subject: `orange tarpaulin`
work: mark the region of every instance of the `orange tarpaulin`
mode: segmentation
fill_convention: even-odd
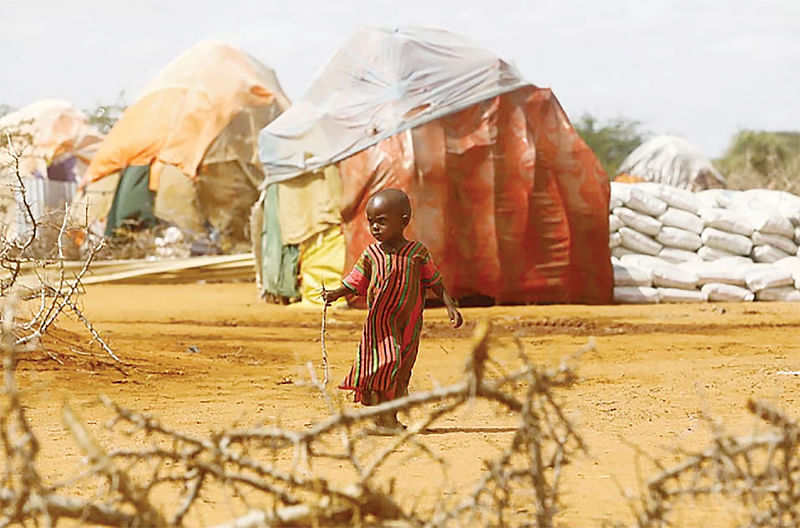
[[[371,238],[364,214],[367,198],[380,189],[396,186],[409,192],[414,215],[406,235],[424,242],[440,264],[448,289],[457,297],[485,295],[500,303],[611,303],[612,275],[607,238],[609,188],[606,176],[593,153],[575,132],[551,91],[530,86],[488,100],[387,139],[339,163],[343,187],[343,213],[347,255],[345,270],[349,270]]]
[[[194,179],[199,165],[209,145],[231,121],[233,117],[247,107],[267,106],[276,101],[285,109],[289,104],[279,87],[275,73],[234,47],[216,42],[203,42],[190,49],[167,66],[146,88],[138,100],[125,111],[95,155],[84,180],[84,185],[129,166],[154,164],[151,173],[151,187],[156,187],[160,167],[166,164],[177,166],[184,174]]]

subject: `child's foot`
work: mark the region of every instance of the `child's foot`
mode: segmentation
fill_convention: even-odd
[[[378,415],[375,419],[375,423],[378,433],[385,432],[390,433],[394,433],[402,431],[407,427],[398,420],[396,414],[392,413],[393,414],[384,414]]]

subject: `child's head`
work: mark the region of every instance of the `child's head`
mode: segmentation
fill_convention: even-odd
[[[411,206],[408,196],[402,190],[393,188],[380,191],[371,197],[366,206],[366,213],[371,233],[375,239],[381,242],[392,242],[403,238],[403,232],[411,217]]]

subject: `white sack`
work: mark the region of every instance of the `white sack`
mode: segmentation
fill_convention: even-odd
[[[614,281],[614,286],[651,286],[652,282],[652,273],[647,269],[635,266],[627,266],[623,264],[613,265]]]
[[[658,217],[658,220],[665,226],[675,227],[700,234],[704,227],[704,221],[696,214],[673,207],[669,207],[666,212]]]
[[[636,185],[640,188],[644,189],[662,200],[670,207],[696,214],[699,209],[699,204],[695,194],[690,191],[670,185],[652,182],[637,183]]]
[[[781,250],[789,255],[794,255],[798,252],[798,247],[793,240],[793,238],[790,238],[780,235],[765,233],[758,231],[754,231],[751,237],[754,245],[769,245]]]
[[[628,255],[639,255],[639,253],[637,252],[622,246],[619,246],[611,249],[611,253],[612,257],[621,258]]]
[[[744,286],[746,274],[750,267],[746,265],[733,266],[714,262],[687,262],[678,266],[682,269],[694,273],[698,279],[698,285],[702,286],[711,283],[717,283]]]
[[[727,208],[731,207],[741,194],[740,191],[725,189],[708,189],[696,193],[696,198],[702,207],[705,206]]]
[[[626,206],[637,211],[653,217],[658,217],[666,211],[667,205],[664,201],[642,189],[635,186],[630,186],[628,198],[625,202]]]
[[[715,283],[709,283],[702,286],[701,291],[706,297],[709,302],[750,302],[754,300],[755,296],[752,292],[744,288],[729,284]]]
[[[655,237],[656,240],[665,246],[692,251],[694,251],[701,247],[703,243],[699,235],[693,232],[682,229],[676,227],[664,226]]]
[[[700,215],[706,226],[716,228],[723,231],[746,236],[750,236],[753,232],[753,228],[749,222],[745,221],[743,217],[736,212],[717,207],[701,208]]]
[[[621,235],[617,232],[613,232],[609,234],[609,249],[613,249],[621,245]]]
[[[611,233],[615,232],[619,230],[619,228],[624,227],[624,222],[617,216],[613,214],[609,214],[609,232]]]
[[[610,184],[610,200],[618,200],[624,203],[627,202],[630,195],[630,190],[632,185],[628,183],[623,183],[611,181]]]
[[[704,229],[701,235],[701,239],[704,245],[730,252],[730,253],[742,255],[749,255],[752,249],[752,242],[749,238],[739,234],[735,234],[711,227]]]
[[[660,303],[677,303],[700,302],[706,302],[706,297],[700,290],[690,290],[674,288],[657,288]]]
[[[698,257],[699,255],[703,261],[715,261],[721,259],[738,256],[730,252],[719,249],[707,246],[703,246],[697,250]]]
[[[688,262],[702,262],[702,258],[695,252],[669,247],[665,247],[659,252],[658,257],[669,262],[674,264]]]
[[[619,231],[622,241],[622,246],[623,246],[637,253],[652,255],[657,255],[663,246],[658,242],[644,234],[627,227],[623,227]]]
[[[798,302],[800,301],[800,290],[789,286],[783,286],[785,287],[767,288],[763,289],[757,292],[756,295],[757,300],[762,301]]]
[[[800,226],[797,226],[796,228],[795,226],[794,237],[793,239],[795,243],[800,245]]]
[[[800,257],[794,256],[790,256],[783,259],[781,259],[775,262],[774,265],[783,269],[786,269],[792,272],[800,272]]]
[[[659,258],[660,257],[641,254],[633,254],[629,255],[625,255],[620,259],[621,263],[627,266],[635,266],[649,269],[657,266],[666,265],[670,265],[670,263]]]
[[[774,288],[793,285],[793,276],[791,272],[777,266],[768,266],[764,268],[753,268],[747,272],[745,278],[747,287],[754,292],[769,288]]]
[[[754,262],[749,256],[734,255],[725,256],[717,260],[715,263],[721,265],[740,266],[749,268],[755,266]]]
[[[624,204],[623,200],[622,200],[618,197],[612,195],[610,198],[609,203],[609,211],[612,211],[614,208],[623,206]]]
[[[770,245],[755,245],[752,251],[753,260],[760,263],[772,263],[790,256],[789,254],[781,250]]]
[[[644,234],[654,236],[659,232],[662,226],[661,222],[657,219],[625,207],[614,208],[613,214],[621,220],[626,226]]]
[[[791,238],[794,238],[794,227],[790,220],[782,215],[774,209],[772,209],[767,205],[757,201],[753,200],[746,202],[737,202],[736,207],[733,211],[747,221],[753,229],[766,234],[776,234]]]
[[[775,212],[788,219],[795,225],[800,225],[800,196],[783,191],[764,189],[751,189],[741,193],[741,199],[736,201],[746,203],[754,201],[764,205],[767,210]]]
[[[698,279],[697,275],[690,271],[682,269],[677,266],[669,264],[656,266],[651,269],[652,279],[653,286],[668,288],[675,288],[693,290],[697,288],[698,283]]]
[[[613,292],[613,298],[615,302],[623,304],[636,304],[657,303],[659,300],[659,296],[657,290],[651,287],[634,287],[614,287]]]

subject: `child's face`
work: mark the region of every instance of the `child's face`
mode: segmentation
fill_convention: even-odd
[[[366,213],[370,231],[373,237],[380,242],[392,242],[402,238],[404,230],[408,223],[409,218],[396,203],[381,196],[376,196],[368,202],[366,209]]]

